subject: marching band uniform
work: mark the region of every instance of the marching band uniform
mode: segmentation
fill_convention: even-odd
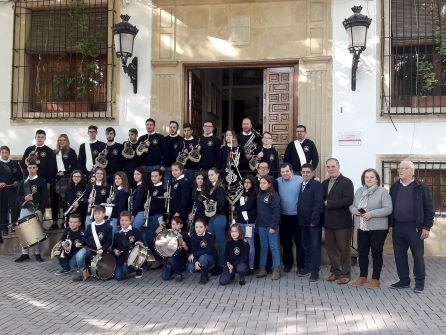
[[[161,274],[163,280],[169,280],[174,274],[179,282],[182,280],[182,273],[186,268],[188,254],[188,250],[190,250],[191,246],[191,239],[189,235],[180,231],[179,233],[182,235],[183,242],[185,242],[187,249],[181,248],[181,251],[177,255],[167,258],[164,266],[162,270],[162,276]]]
[[[197,164],[197,168],[201,170],[205,170],[206,171],[215,166],[218,161],[220,150],[221,145],[221,141],[215,136],[211,135],[212,136],[204,136],[199,139],[199,144],[201,148],[200,152],[201,154],[201,160]]]
[[[145,213],[144,204],[145,204],[147,191],[145,185],[141,182],[139,182],[133,194],[132,201],[132,211],[133,221],[132,225],[134,228],[141,229],[141,228],[144,223],[144,211]]]
[[[223,265],[225,248],[226,243],[225,236],[226,227],[227,221],[227,217],[228,207],[224,188],[216,183],[211,186],[209,197],[212,200],[216,201],[217,205],[216,210],[216,214],[209,219],[208,229],[210,233],[214,235],[218,245],[218,264]]]
[[[80,183],[76,185],[75,184],[74,188],[70,188],[67,190],[65,194],[64,205],[63,211],[66,212],[71,205],[73,204],[76,199],[82,195],[82,193],[86,190],[86,186],[84,183]],[[75,213],[80,215],[82,224],[84,224],[87,210],[87,206],[85,202],[84,202],[81,197],[78,202],[79,206],[71,213],[69,214],[73,214]],[[84,197],[86,193],[87,195],[87,192],[85,192]]]
[[[165,204],[165,199],[159,197],[164,197],[165,189],[161,181],[150,188],[150,194],[151,198],[150,203],[149,214],[148,212],[149,217],[147,221],[148,224],[144,223],[142,227],[142,234],[144,243],[151,249],[152,253],[158,261],[162,259],[155,251],[154,246],[155,231],[159,226],[159,218],[163,216]]]
[[[121,186],[119,186],[115,194],[115,197],[113,202],[114,206],[112,210],[111,219],[113,237],[118,232],[119,220],[120,213],[123,211],[127,211],[128,209],[128,201],[129,193]]]
[[[145,169],[147,173],[149,173],[154,170],[160,168],[163,162],[164,137],[164,136],[158,133],[154,132],[150,134],[146,134],[142,136],[138,140],[138,145],[143,142],[149,139],[150,144],[147,152],[143,153],[139,158],[139,164]]]
[[[249,171],[250,169],[248,164],[249,162],[246,158],[246,154],[250,153],[246,153],[244,149],[246,144],[250,139],[253,135],[254,137],[253,143],[255,144],[256,148],[259,146],[259,141],[256,135],[251,131],[248,133],[242,132],[241,134],[237,134],[237,141],[241,148],[243,148],[243,149],[240,155],[245,157],[245,160],[240,163],[239,168],[242,171]]]
[[[7,185],[12,185],[17,183],[17,185],[13,187],[5,188],[0,188],[0,240],[2,231],[5,235],[8,231],[9,218],[8,216],[9,210],[11,213],[11,222],[15,222],[18,218],[17,197],[17,192],[18,183],[23,180],[22,170],[17,162],[9,159],[7,160],[2,160],[0,157],[0,183],[4,183]]]
[[[289,143],[286,148],[283,161],[291,164],[295,173],[300,173],[302,165],[306,163],[311,163],[316,170],[319,162],[319,155],[315,143],[309,139],[305,139],[304,141],[300,142],[297,140]]]
[[[102,152],[106,147],[106,143],[96,140],[92,141],[88,140],[90,141],[81,144],[79,148],[78,163],[78,169],[82,170],[86,176],[89,176],[94,164],[96,159],[100,152]],[[90,151],[90,155],[88,158],[87,156],[86,148],[86,144],[89,144],[89,148],[87,150]]]
[[[112,143],[107,142],[106,145],[107,153],[106,157],[108,162],[106,168],[107,176],[107,180],[109,184],[113,185],[114,181],[114,174],[119,171],[122,171],[123,163],[123,159],[122,155],[123,145],[119,143],[115,142],[110,142]]]
[[[207,219],[206,215],[205,214],[204,198],[201,197],[201,195],[205,195],[204,196],[209,198],[209,194],[208,194],[202,190],[195,190],[195,192],[192,192],[192,198],[193,202],[196,206],[196,211],[194,217],[194,222],[198,219]]]
[[[45,179],[46,183],[51,183],[53,180],[56,174],[55,156],[53,150],[46,145],[39,146],[33,145],[35,146],[29,146],[25,151],[22,157],[21,163],[21,167],[25,170],[25,175],[27,175],[26,169],[27,165],[26,165],[25,161],[28,157],[31,151],[35,150],[38,155],[36,162],[39,168],[39,176],[44,179]]]
[[[169,219],[168,221],[170,226],[170,219],[175,213],[179,213],[180,217],[183,222],[187,222],[188,215],[191,209],[191,186],[188,180],[184,177],[184,173],[176,179],[176,180],[172,182],[171,192],[170,197],[171,197],[169,215]],[[186,229],[186,227],[183,228]]]
[[[229,284],[233,279],[234,281],[235,274],[239,274],[240,280],[240,284],[244,285],[245,281],[245,277],[248,269],[249,247],[248,242],[243,239],[235,240],[233,239],[227,242],[225,252],[225,264],[230,263],[234,267],[231,274],[227,266],[224,267],[224,270],[220,277],[219,281],[220,285],[225,285]]]
[[[78,251],[82,249],[82,247],[80,248],[76,247],[76,243],[79,242],[81,243],[85,235],[84,231],[79,228],[74,232],[69,226],[64,231],[59,241],[62,242],[66,240],[70,240],[71,244],[71,248],[69,253],[64,255],[66,257],[58,257],[58,261],[62,269],[55,274],[60,275],[67,273],[72,269],[79,268],[76,259],[76,255]]]
[[[103,250],[103,252],[107,252],[110,249],[112,240],[112,227],[104,222],[106,221],[98,222],[93,221],[89,226],[87,226],[82,243],[85,247],[80,250],[76,253],[76,261],[80,271],[83,280],[87,280],[89,275],[86,266],[86,260],[91,260],[95,255],[93,251],[86,249],[89,248],[95,250]]]
[[[114,240],[112,249],[120,251],[121,253],[117,258],[116,270],[114,275],[115,279],[119,281],[126,278],[128,274],[136,271],[136,277],[139,278],[142,276],[142,269],[134,269],[133,267],[127,266],[127,262],[129,255],[135,244],[137,242],[143,243],[141,233],[138,229],[134,228],[130,225],[127,229],[122,229],[118,232],[114,234]]]
[[[23,218],[29,215],[33,214],[37,211],[41,212],[43,217],[45,210],[46,204],[48,197],[48,192],[46,183],[45,179],[37,175],[33,177],[29,177],[19,185],[18,194],[17,198],[22,205],[20,212],[20,218]],[[35,247],[35,253],[37,261],[42,261],[40,256],[41,252],[41,242],[38,242]],[[28,258],[29,252],[29,248],[22,248],[22,256],[17,260],[20,261]],[[33,200],[29,202],[25,202],[25,196],[29,194],[33,194]],[[38,220],[42,223],[40,219]]]
[[[200,271],[195,268],[195,262],[199,262],[201,265],[201,276],[200,283],[206,283],[208,280],[208,270],[212,268],[216,261],[217,257],[217,253],[215,247],[215,240],[214,235],[207,231],[205,231],[204,235],[200,236],[196,234],[192,234],[191,239],[191,245],[190,252],[193,256],[193,260],[188,263],[188,272],[194,273]]]
[[[177,133],[175,136],[170,134],[164,137],[164,148],[163,165],[165,169],[164,174],[164,183],[166,184],[171,178],[171,168],[172,164],[176,161],[178,154],[183,147],[183,138]]]
[[[248,189],[250,190],[245,190],[242,196],[238,201],[238,205],[234,207],[234,212],[237,213],[237,222],[241,224],[242,226],[245,237],[249,244],[249,268],[254,270],[255,249],[254,238],[254,234],[255,224],[257,216],[257,210],[256,195],[253,189]],[[247,235],[247,230],[250,230],[249,238]]]
[[[98,182],[94,186],[96,193],[94,204],[95,205],[106,203],[108,198],[110,194],[110,190],[109,187],[105,186]],[[86,187],[86,191],[81,201],[88,209],[88,200],[90,197],[91,191],[92,193],[93,185],[89,183]],[[87,215],[85,221],[85,227],[87,227],[92,221],[89,215]],[[92,211],[94,210],[93,208]]]
[[[271,171],[275,172],[280,171],[280,165],[279,156],[277,150],[272,146],[268,148],[261,146],[262,147],[258,147],[253,154],[257,155],[261,152],[263,153],[263,157],[260,160],[260,162],[267,162],[269,165]]]

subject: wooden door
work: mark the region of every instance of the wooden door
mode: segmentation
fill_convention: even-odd
[[[294,84],[294,67],[280,67],[278,68],[268,68],[264,70],[264,93],[263,116],[263,131],[268,131],[272,134],[273,144],[282,158],[285,150],[288,143],[293,140],[294,108],[294,93],[295,89]]]
[[[192,125],[192,128],[194,132],[194,137],[197,138],[199,137],[202,131],[202,104],[203,100],[202,91],[202,83],[200,78],[191,71],[189,71],[189,86],[188,90],[189,102],[188,106],[189,108],[190,121]]]

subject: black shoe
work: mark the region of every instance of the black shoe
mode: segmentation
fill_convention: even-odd
[[[54,274],[57,276],[61,276],[69,273],[70,271],[71,270],[61,269],[59,270]]]
[[[35,255],[36,261],[40,262],[44,262],[44,261],[40,254],[37,254]]]
[[[203,266],[202,266],[201,270],[201,274],[199,283],[201,284],[205,284],[209,281],[208,272],[207,268]]]
[[[55,230],[59,229],[58,225],[55,223],[54,223],[50,226],[49,230]]]
[[[255,273],[254,269],[249,268],[246,275],[249,276],[253,275]]]
[[[395,283],[390,285],[390,288],[395,289],[401,289],[410,288],[410,283],[406,283],[399,281]]]
[[[291,267],[284,267],[283,271],[286,273],[289,273],[291,271]]]
[[[319,275],[317,274],[311,274],[309,280],[311,282],[315,282],[319,280]]]
[[[15,259],[15,262],[22,262],[30,259],[29,255],[27,254],[22,254],[19,258]]]
[[[241,286],[242,286],[246,284],[245,277],[244,276],[240,276],[239,283]]]
[[[183,280],[183,275],[181,274],[176,274],[175,277],[175,281],[178,282],[182,282]]]
[[[223,270],[223,267],[219,265],[217,265],[213,267],[211,271],[210,271],[212,276],[217,276],[221,274],[222,274]]]
[[[298,277],[305,277],[311,274],[310,273],[310,272],[303,269],[298,269],[297,272],[296,271]]]
[[[135,272],[135,278],[142,278],[143,272],[143,270],[141,269],[137,269]]]
[[[418,284],[416,284],[413,290],[416,293],[423,293],[424,291],[424,285]]]
[[[3,242],[3,237],[0,232],[0,243],[1,245],[4,241]]]

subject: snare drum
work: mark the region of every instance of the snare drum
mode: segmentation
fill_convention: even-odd
[[[43,240],[47,239],[47,235],[45,234],[41,224],[36,214],[32,214],[19,219],[14,225],[16,226],[14,228],[18,238],[19,244],[24,248],[28,248],[35,245]]]
[[[114,255],[108,254],[103,254],[101,255],[97,255],[92,259],[90,269],[93,277],[102,280],[107,280],[112,278],[114,274],[116,266],[116,260]]]
[[[161,257],[165,258],[174,256],[178,254],[181,250],[183,240],[180,233],[172,229],[166,229],[157,234],[155,240],[155,250]]]
[[[134,267],[136,269],[140,269],[146,261],[150,262],[154,262],[155,260],[154,255],[153,257],[152,253],[149,248],[137,245],[132,249],[130,253],[127,261],[127,265],[130,266]]]

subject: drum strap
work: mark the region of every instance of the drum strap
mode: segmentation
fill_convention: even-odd
[[[96,222],[92,222],[91,224],[92,228],[92,233],[97,249],[97,250],[102,249],[102,247],[97,234],[96,227]]]

